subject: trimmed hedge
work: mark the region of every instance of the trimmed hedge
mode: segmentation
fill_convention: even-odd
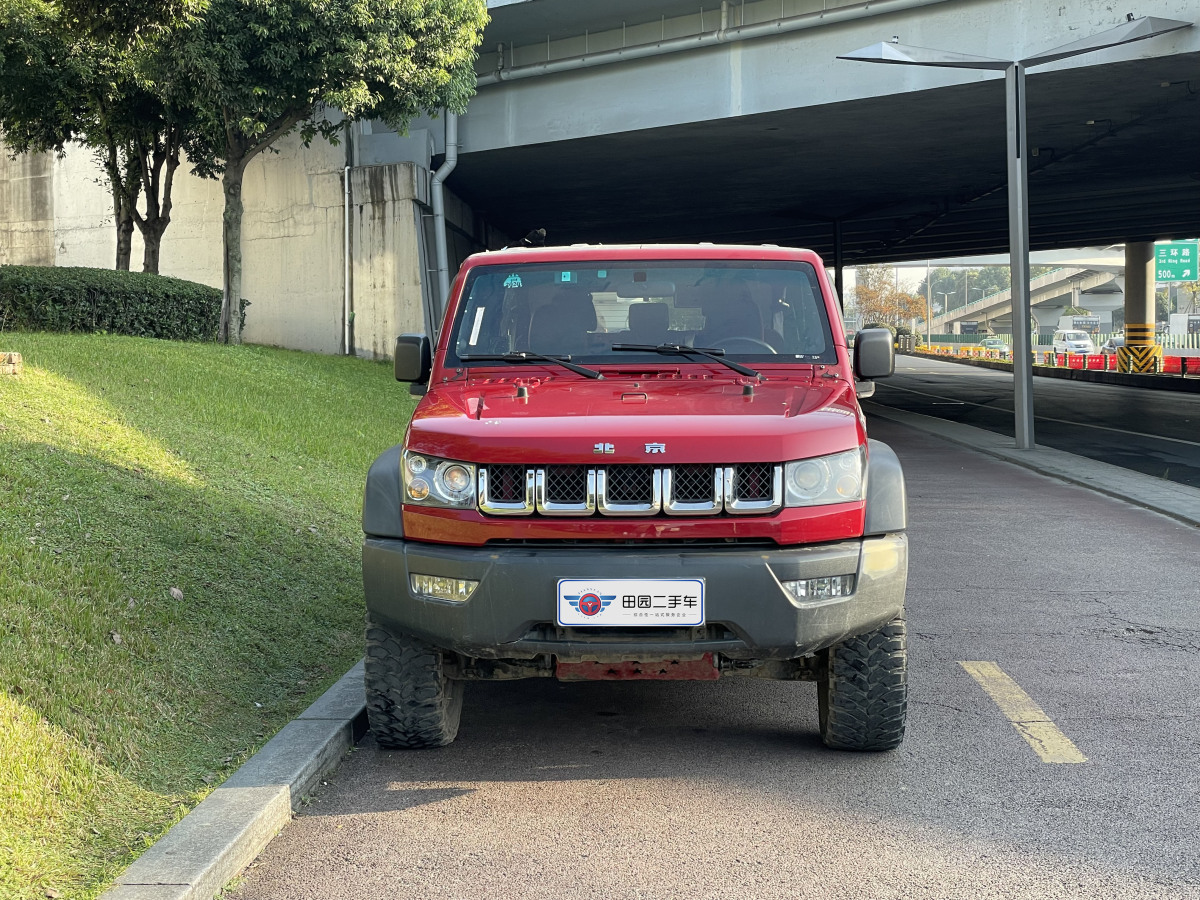
[[[0,330],[71,332],[98,332],[189,341],[215,341],[218,337],[222,291],[189,281],[152,274],[91,268],[16,266],[0,266]],[[243,324],[247,301],[242,301]]]

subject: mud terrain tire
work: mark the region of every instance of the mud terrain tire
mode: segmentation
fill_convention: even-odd
[[[823,743],[834,749],[873,751],[893,749],[901,743],[904,733],[907,708],[907,652],[905,620],[903,614],[874,631],[847,639],[825,651],[825,677],[818,681],[819,728]]]
[[[372,732],[380,747],[412,749],[446,746],[456,738],[460,720],[464,683],[447,677],[445,656],[442,651],[410,635],[395,630],[368,615],[366,623],[365,689],[367,710]]]

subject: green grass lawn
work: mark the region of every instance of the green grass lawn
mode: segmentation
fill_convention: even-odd
[[[24,354],[24,373],[0,378],[0,898],[93,898],[140,852],[361,657],[360,512],[365,472],[376,454],[401,440],[414,401],[382,363],[255,347],[227,347],[108,336],[0,333],[0,350]]]

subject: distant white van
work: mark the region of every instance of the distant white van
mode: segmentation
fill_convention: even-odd
[[[1092,339],[1086,332],[1071,330],[1056,331],[1053,336],[1053,353],[1090,354],[1096,354],[1097,350]]]

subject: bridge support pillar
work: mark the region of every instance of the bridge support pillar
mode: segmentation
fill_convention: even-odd
[[[834,267],[835,289],[843,314],[845,309],[844,288],[842,232],[841,220],[834,220]]]
[[[1147,242],[1128,242],[1125,246],[1125,341],[1123,347],[1118,348],[1118,370],[1122,372],[1152,373],[1161,369],[1162,347],[1156,342],[1155,273],[1154,244]]]

